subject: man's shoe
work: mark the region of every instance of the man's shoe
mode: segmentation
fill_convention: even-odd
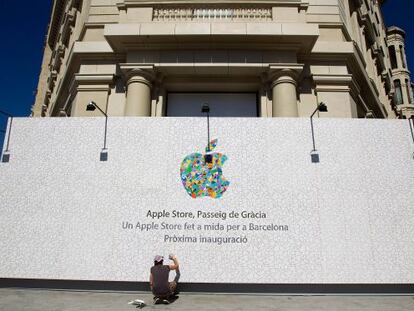
[[[163,304],[167,305],[170,304],[169,300],[165,299],[163,299],[162,301],[162,305]]]
[[[171,295],[169,298],[170,303],[172,303],[176,301],[179,297],[178,295]]]
[[[161,304],[162,302],[162,300],[160,298],[156,297],[154,297],[154,304]]]

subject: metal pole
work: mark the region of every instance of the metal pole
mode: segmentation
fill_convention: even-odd
[[[409,118],[408,120],[409,122],[411,134],[413,141],[414,144],[414,129],[413,131],[414,123],[414,118]]]
[[[209,118],[209,112],[207,112],[207,121],[208,137],[208,146],[207,144],[208,148],[208,152],[210,152],[210,133]]]
[[[316,151],[315,143],[314,132],[313,123],[313,119],[312,116],[310,120],[311,122],[311,128],[312,136],[313,146],[313,150],[311,151]]]
[[[104,150],[106,150],[107,134],[107,128],[108,118],[105,114],[105,126],[104,141]]]
[[[107,134],[107,129],[108,117],[106,113],[95,103],[93,103],[96,108],[105,116],[105,124],[104,141],[104,145],[103,149],[106,150]]]
[[[9,147],[10,141],[11,131],[13,119],[12,115],[10,118],[8,133],[8,136],[7,141],[6,148],[5,152],[9,152]]]
[[[311,126],[312,139],[313,143],[313,150],[311,151],[316,151],[315,142],[314,134],[313,121],[313,117],[315,114],[319,109],[319,104],[318,106],[311,116],[310,118]]]

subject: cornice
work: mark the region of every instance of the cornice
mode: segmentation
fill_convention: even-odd
[[[351,89],[352,79],[352,75],[348,74],[342,75],[317,74],[312,74],[311,76],[315,85],[315,91],[318,92],[328,91],[333,92],[331,91],[340,92],[349,92]]]
[[[64,4],[65,6],[67,0],[54,0],[53,5],[51,13],[51,21],[49,25],[48,39],[48,43],[51,48],[53,49],[55,45],[59,30],[60,30],[61,20],[64,13]]]
[[[120,53],[125,53],[132,50],[153,49],[183,48],[185,45],[187,49],[192,45],[196,48],[200,48],[200,44],[206,45],[210,48],[218,43],[221,49],[231,47],[235,47],[235,45],[244,46],[247,44],[254,44],[256,48],[264,48],[267,46],[272,46],[278,49],[296,49],[301,53],[305,54],[310,52],[314,46],[319,36],[319,29],[316,24],[296,23],[242,22],[236,23],[214,22],[203,22],[191,24],[186,24],[173,21],[172,22],[154,23],[136,23],[112,25],[105,25],[104,34],[106,40],[113,51]],[[190,25],[194,26],[191,28],[187,27]]]
[[[113,83],[115,76],[115,74],[85,74],[77,73],[79,74],[75,74],[75,81],[78,85],[83,84],[109,84]]]
[[[397,43],[403,45],[405,45],[405,40],[402,36],[395,34],[389,34],[391,35],[387,35],[386,38],[388,44],[393,44]]]
[[[405,38],[406,34],[406,32],[402,29],[396,26],[389,26],[387,30],[387,35],[393,35],[402,36],[400,37]]]
[[[312,74],[313,81],[318,85],[350,85],[352,81],[352,75],[350,74],[333,75],[331,74]]]
[[[73,96],[76,91],[110,91],[111,87],[110,87],[113,83],[116,75],[106,74],[75,74],[74,78],[72,79],[70,83],[68,92],[68,96]]]
[[[410,72],[407,67],[406,69],[400,68],[395,68],[397,69],[393,69],[391,70],[392,76],[393,78],[397,76],[405,76],[410,77]]]
[[[119,0],[116,4],[119,9],[125,9],[128,7],[152,6],[167,5],[203,5],[207,6],[212,5],[221,5],[225,4],[230,5],[235,5],[239,4],[246,5],[254,5],[256,4],[273,6],[298,6],[302,8],[307,8],[309,5],[309,1],[297,0],[285,0],[281,1],[269,0],[229,0],[225,1],[215,0],[191,0],[193,1],[185,0],[160,0],[156,1],[142,0]]]

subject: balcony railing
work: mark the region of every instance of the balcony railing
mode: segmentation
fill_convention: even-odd
[[[183,21],[216,20],[260,20],[260,21],[272,19],[272,8],[221,8],[186,8],[154,8],[153,13],[153,21]]]

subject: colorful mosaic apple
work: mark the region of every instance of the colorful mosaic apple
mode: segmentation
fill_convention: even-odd
[[[219,153],[208,153],[215,149],[217,145],[217,139],[210,141],[210,145],[206,147],[206,154],[194,153],[187,156],[185,158],[182,162],[180,170],[181,180],[188,194],[193,198],[209,196],[207,197],[220,198],[227,189],[230,183],[222,175],[222,167],[227,159],[226,155]]]

